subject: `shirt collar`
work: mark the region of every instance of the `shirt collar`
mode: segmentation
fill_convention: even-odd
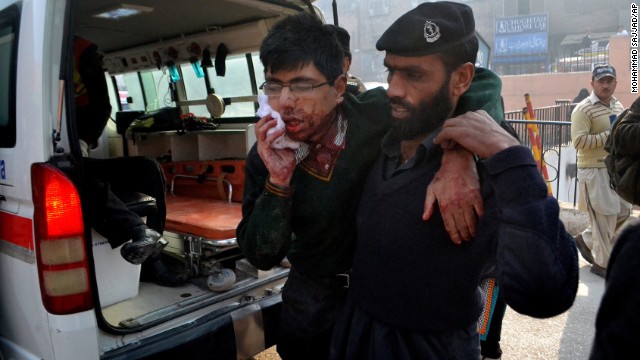
[[[301,143],[301,146],[296,149],[295,154],[296,160],[298,164],[308,156],[312,147],[316,149],[318,145],[332,150],[340,150],[344,149],[347,129],[347,119],[343,116],[341,111],[338,111],[337,119],[321,140],[317,143],[313,144],[309,143]]]
[[[592,105],[595,105],[596,103],[600,103],[610,108],[614,107],[613,106],[617,101],[617,99],[613,96],[611,96],[611,99],[609,104],[606,104],[600,100],[598,96],[596,95],[594,91],[592,91],[589,97],[589,99]]]
[[[432,142],[441,130],[441,126],[424,139],[417,148],[413,163],[417,164],[423,161],[427,157],[429,157],[441,151],[441,147]],[[400,142],[401,142],[398,129],[393,128],[382,138],[381,143],[382,151],[387,158],[400,157]]]

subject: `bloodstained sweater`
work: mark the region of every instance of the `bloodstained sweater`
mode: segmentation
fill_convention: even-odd
[[[390,111],[386,90],[377,87],[356,97],[345,93],[341,111],[348,123],[345,148],[339,155],[329,178],[319,178],[300,166],[296,167],[291,182],[291,190],[279,192],[265,185],[269,174],[254,145],[247,156],[243,205],[243,218],[237,229],[238,244],[243,253],[252,264],[261,269],[269,269],[278,264],[286,256],[298,271],[308,276],[331,276],[351,269],[356,239],[355,219],[365,177],[380,152],[380,141],[391,126]],[[471,87],[459,100],[455,115],[474,110],[485,110],[498,122],[503,122],[504,112],[500,95],[501,81],[494,73],[486,69],[477,68]],[[428,184],[426,178],[420,181],[424,193]]]

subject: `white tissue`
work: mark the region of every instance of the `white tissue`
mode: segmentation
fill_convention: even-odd
[[[258,96],[259,107],[256,113],[257,116],[261,118],[265,116],[270,114],[277,122],[276,126],[268,130],[267,135],[269,135],[276,131],[280,130],[285,129],[285,125],[279,113],[272,110],[268,103],[268,96],[262,94]],[[278,149],[290,148],[291,149],[297,149],[300,145],[300,143],[292,140],[287,137],[286,133],[279,137],[272,143],[272,147]]]

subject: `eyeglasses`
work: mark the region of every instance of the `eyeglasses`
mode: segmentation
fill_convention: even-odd
[[[266,81],[258,88],[263,90],[264,94],[268,96],[280,96],[281,93],[284,87],[288,87],[290,92],[295,96],[299,97],[307,95],[311,93],[313,89],[329,84],[326,82],[316,85],[310,83],[300,82],[289,84],[283,84],[274,82],[270,82]]]

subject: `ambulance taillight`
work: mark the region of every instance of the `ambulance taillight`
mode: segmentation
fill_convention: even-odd
[[[35,242],[41,291],[44,305],[48,312],[55,314],[69,314],[87,310],[93,307],[91,292],[81,204],[79,193],[70,179],[62,171],[50,165],[41,163],[32,165],[31,169],[34,209],[34,220]]]

